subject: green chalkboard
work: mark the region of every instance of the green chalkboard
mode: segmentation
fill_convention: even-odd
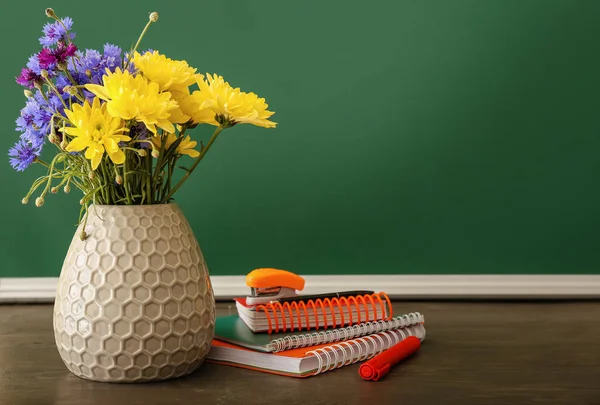
[[[203,73],[218,72],[234,85],[266,97],[278,126],[275,130],[238,125],[223,134],[176,197],[195,230],[213,276],[243,274],[256,267],[278,267],[305,274],[519,274],[600,273],[600,1],[544,0],[413,0],[329,1],[317,0],[143,1],[105,0],[101,2],[29,0],[3,6],[0,118],[2,147],[7,150],[17,138],[14,122],[25,100],[14,78],[36,48],[47,5],[74,19],[78,45],[98,49],[107,41],[127,48],[135,41],[151,10],[160,12],[160,21],[152,26],[142,46],[157,49],[175,59],[185,59]],[[7,157],[0,170],[2,263],[0,276],[57,276],[77,221],[79,195],[51,195],[43,208],[19,203],[33,179],[42,173],[37,167],[22,173],[12,172]],[[206,141],[212,128],[197,128],[192,136]]]

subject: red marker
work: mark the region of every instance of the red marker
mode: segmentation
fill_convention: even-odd
[[[392,366],[416,352],[420,347],[420,339],[414,336],[410,336],[366,362],[361,365],[359,369],[359,374],[362,379],[377,381],[388,373]]]

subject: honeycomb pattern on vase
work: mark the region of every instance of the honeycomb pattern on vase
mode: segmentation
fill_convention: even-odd
[[[86,379],[107,382],[140,382],[161,380],[178,377],[191,373],[201,365],[209,351],[214,332],[215,314],[215,302],[207,268],[199,245],[188,222],[177,204],[140,206],[103,206],[91,207],[86,228],[88,239],[80,241],[81,226],[77,229],[67,253],[58,282],[53,321],[56,345],[64,363],[73,374]]]

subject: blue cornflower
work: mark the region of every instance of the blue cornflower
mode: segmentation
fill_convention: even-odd
[[[122,49],[117,46],[108,43],[104,45],[104,53],[102,59],[101,70],[104,71],[104,68],[108,68],[112,71],[121,66],[122,60]]]
[[[91,49],[86,49],[85,53],[77,50],[76,57],[69,60],[68,65],[69,70],[77,70],[77,71],[81,70],[84,72],[87,70],[92,70],[96,69],[100,66],[102,55],[97,50]]]
[[[62,92],[65,86],[69,85],[69,86],[73,84],[70,80],[65,74],[62,73],[58,75],[57,76],[55,80],[55,85],[58,91]]]
[[[86,49],[85,55],[82,56],[80,60],[80,65],[83,70],[93,70],[98,69],[101,63],[102,59],[102,55],[97,50],[91,49]]]
[[[45,36],[39,37],[39,42],[44,46],[49,47],[57,44],[59,40],[66,40],[66,32],[65,28],[70,31],[73,25],[73,21],[70,17],[66,17],[62,19],[64,26],[59,22],[49,23],[45,24],[42,31]],[[74,39],[76,35],[72,32],[70,32],[70,38]]]
[[[41,107],[34,116],[34,123],[39,129],[38,131],[40,134],[47,135],[50,133],[50,123],[52,119],[53,111],[43,107]],[[53,97],[57,98],[56,96]]]
[[[140,140],[150,140],[152,136],[149,132],[145,124],[141,123],[131,128],[130,135],[133,139]],[[151,147],[149,142],[135,142],[136,147],[143,149],[150,149]],[[126,145],[121,145],[124,146]]]
[[[51,127],[52,115],[56,113],[63,113],[64,109],[64,106],[56,94],[52,93],[46,94],[47,102],[43,97],[39,91],[34,97],[39,107],[39,108],[34,111],[33,120],[34,128],[36,128],[38,138],[42,143],[51,131]],[[32,143],[36,143],[32,139]]]
[[[11,156],[9,160],[12,167],[17,171],[24,171],[28,166],[32,164],[35,160],[41,153],[41,148],[35,147],[27,141],[20,139],[9,151],[8,155]]]
[[[41,108],[38,102],[35,98],[29,98],[25,106],[16,121],[16,130],[22,133],[21,138],[27,141],[35,147],[41,146],[44,142],[44,134],[40,132],[40,129],[35,122]]]
[[[35,54],[30,57],[26,66],[36,74],[41,76],[41,68],[39,65],[38,54]]]
[[[36,112],[39,108],[39,105],[35,99],[32,98],[27,100],[25,107],[21,109],[20,116],[16,119],[17,126],[17,130],[23,132],[28,131],[26,130],[32,129],[32,125],[34,120],[34,116]]]

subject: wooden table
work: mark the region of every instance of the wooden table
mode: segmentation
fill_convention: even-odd
[[[48,305],[0,305],[0,405],[71,405],[236,404],[325,404],[330,405],[373,404],[546,404],[600,404],[600,302],[395,302],[395,314],[418,311],[426,316],[427,338],[418,354],[396,367],[381,382],[365,382],[358,377],[358,364],[302,380],[206,363],[193,375],[182,379],[150,384],[122,385],[89,382],[71,375],[63,365],[55,349],[52,330],[52,307]],[[229,303],[219,303],[218,315],[234,313],[234,307]]]

